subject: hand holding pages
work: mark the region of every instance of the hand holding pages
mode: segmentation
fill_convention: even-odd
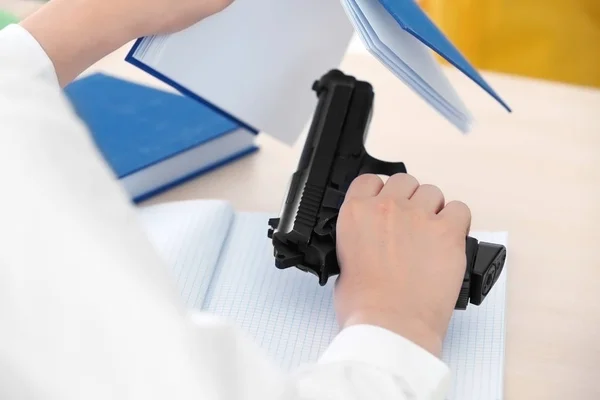
[[[441,115],[462,132],[468,132],[473,117],[433,56],[434,51],[451,63],[508,110],[508,106],[429,19],[414,0],[286,0],[238,0],[220,13],[206,19],[188,29],[172,35],[152,36],[139,39],[126,59],[197,100],[209,104],[250,130],[264,132],[290,144],[296,141],[308,123],[316,102],[307,89],[315,78],[339,66],[355,31],[370,53]]]
[[[229,7],[185,30],[171,35],[151,36],[139,40],[129,54],[127,60],[199,101],[208,103],[250,130],[265,132],[287,143],[293,143],[301,133],[310,116],[315,103],[308,89],[315,78],[340,62],[352,37],[353,29],[337,0],[235,0]]]

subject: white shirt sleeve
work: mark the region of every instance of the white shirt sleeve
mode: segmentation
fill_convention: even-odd
[[[274,400],[443,399],[448,386],[449,370],[439,359],[394,333],[372,326],[355,326],[342,331],[317,363],[305,366],[290,375],[275,368],[269,359],[233,325],[212,315],[185,310],[165,268],[138,223],[136,210],[100,155],[83,123],[78,119],[57,84],[54,67],[34,38],[15,24],[0,32],[0,322],[0,399],[91,399],[165,399]]]

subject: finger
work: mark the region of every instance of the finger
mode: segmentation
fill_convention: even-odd
[[[410,199],[413,204],[418,207],[426,211],[431,212],[435,214],[439,213],[443,208],[445,203],[445,199],[443,194],[441,190],[437,187],[433,185],[426,184],[420,185]]]
[[[446,220],[450,223],[457,229],[464,233],[466,237],[469,233],[471,224],[471,213],[469,207],[465,204],[459,201],[451,201],[437,214],[442,218]]]
[[[399,173],[391,176],[387,181],[379,193],[379,196],[387,196],[399,199],[409,199],[415,192],[419,185],[417,179],[410,175],[405,173]]]
[[[373,197],[377,196],[384,185],[383,181],[379,176],[372,174],[363,174],[354,179],[348,189],[345,197],[347,198],[356,197]]]

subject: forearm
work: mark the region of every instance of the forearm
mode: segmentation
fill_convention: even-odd
[[[109,7],[99,2],[90,2],[86,0],[53,0],[20,23],[40,44],[52,62],[60,85],[64,86],[90,66],[105,56],[126,43],[134,37],[133,30],[125,24],[121,24],[118,18],[114,18]]]
[[[180,0],[172,2],[157,0],[133,0],[111,1],[87,0],[51,0],[38,11],[23,21],[21,25],[35,37],[54,64],[60,85],[64,86],[101,58],[136,38],[148,35],[173,32],[183,29],[207,17],[223,10],[233,0]]]

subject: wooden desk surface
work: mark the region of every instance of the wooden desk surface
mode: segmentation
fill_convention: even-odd
[[[376,90],[375,111],[367,144],[368,149],[375,157],[406,162],[409,171],[421,181],[439,185],[449,199],[460,199],[470,205],[473,215],[473,230],[509,230],[509,303],[507,315],[506,399],[600,399],[600,247],[596,247],[600,222],[600,91],[496,75],[486,75],[492,85],[515,111],[510,115],[457,72],[449,71],[451,78],[478,122],[469,136],[461,135],[368,55],[349,55],[341,67],[344,71],[371,82]],[[278,212],[290,176],[296,165],[302,142],[291,148],[261,134],[258,141],[261,149],[258,153],[204,176],[153,199],[145,204],[196,198],[222,198],[230,200],[238,209]],[[102,61],[89,71],[100,70],[165,87],[122,61],[122,51]]]

